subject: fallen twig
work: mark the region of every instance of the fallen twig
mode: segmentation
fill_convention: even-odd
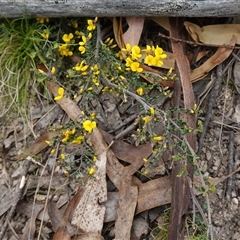
[[[229,174],[232,173],[233,169],[234,161],[234,134],[232,130],[229,137],[229,150],[228,167],[228,172]],[[229,201],[231,197],[232,189],[232,177],[231,175],[228,179],[227,183],[226,198]]]
[[[160,33],[157,35],[163,38],[168,39],[169,39],[169,40],[177,42],[184,43],[194,46],[199,46],[220,48],[236,49],[240,49],[240,47],[228,45],[221,45],[211,44],[207,44],[199,42],[195,42],[182,39],[178,38],[175,38],[171,36],[167,36],[161,33]]]
[[[200,155],[203,144],[203,141],[205,137],[209,123],[211,119],[212,115],[212,111],[215,101],[216,98],[219,92],[222,81],[222,64],[221,64],[217,67],[216,74],[216,81],[211,91],[209,100],[208,105],[208,109],[206,115],[205,120],[203,124],[203,130],[200,136],[199,141],[197,154]]]

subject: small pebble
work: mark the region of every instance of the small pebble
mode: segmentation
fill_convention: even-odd
[[[232,203],[236,205],[238,205],[238,201],[239,202],[237,198],[233,197],[235,198],[232,198]]]
[[[208,151],[206,154],[207,161],[208,160],[210,160],[212,156],[211,152]]]

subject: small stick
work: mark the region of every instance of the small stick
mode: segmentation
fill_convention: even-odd
[[[151,106],[146,103],[144,98],[143,98],[132,92],[126,89],[122,89],[123,93],[125,93],[130,96],[134,98],[137,102],[138,101],[144,108],[146,112]],[[108,79],[104,73],[102,73],[102,76],[104,80],[106,85],[117,89],[119,88],[119,86],[113,83]]]
[[[143,110],[138,113],[140,114],[134,114],[125,119],[118,127],[117,125],[117,128],[108,132],[108,133],[112,133],[120,129],[134,120],[139,116],[140,116],[146,112],[147,111]]]
[[[204,213],[202,208],[197,199],[193,190],[193,183],[190,177],[187,177],[189,187],[191,195],[193,202],[193,204],[197,207],[202,218],[205,223],[207,224],[209,223]],[[194,211],[193,214],[195,214]]]
[[[228,172],[229,174],[232,173],[233,169],[234,161],[234,135],[232,130],[229,137],[229,150],[228,167]],[[231,197],[232,187],[232,176],[230,176],[227,181],[226,200],[227,199],[229,201]]]
[[[208,126],[212,116],[212,111],[215,101],[216,98],[219,92],[222,80],[222,64],[221,64],[217,66],[216,72],[217,78],[215,83],[211,91],[208,106],[208,108],[203,126],[203,130],[200,136],[199,141],[198,150],[197,154],[200,155],[203,144],[203,141],[205,137]]]
[[[182,42],[190,45],[201,46],[215,47],[220,48],[238,49],[240,49],[240,47],[233,46],[227,45],[220,45],[212,44],[208,44],[197,42],[190,41],[182,39],[178,39],[173,37],[167,36],[161,33],[159,33],[158,36],[161,36],[163,38],[174,41],[178,42]]]

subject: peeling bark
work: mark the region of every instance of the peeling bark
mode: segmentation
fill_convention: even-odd
[[[158,1],[154,0],[144,1],[134,0],[130,1],[126,0],[115,1],[109,0],[27,0],[0,0],[0,17],[19,17],[26,14],[32,17],[42,16],[49,17],[61,17],[74,16],[79,17],[112,16],[162,16],[175,17],[179,16],[198,17],[216,17],[239,16],[239,8],[240,4],[238,0],[200,0],[202,1],[180,0],[175,1],[167,0]]]

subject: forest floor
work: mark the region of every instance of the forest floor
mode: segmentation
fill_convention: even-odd
[[[197,31],[186,40],[178,39],[181,44],[185,45],[191,71],[189,76],[192,83],[195,100],[189,110],[184,107],[184,93],[178,93],[180,101],[176,107],[174,100],[175,96],[174,87],[179,78],[175,69],[175,58],[168,35],[169,27],[168,18],[145,19],[141,18],[60,19],[45,19],[36,21],[24,19],[11,23],[4,22],[0,30],[1,39],[9,39],[9,45],[13,44],[12,49],[0,44],[1,84],[0,98],[2,105],[1,125],[0,188],[0,239],[134,239],[167,239],[170,219],[172,169],[178,160],[187,165],[191,162],[194,166],[193,190],[191,194],[192,201],[184,225],[185,239],[198,240],[213,239],[220,240],[227,239],[236,240],[240,239],[240,214],[239,210],[240,192],[240,154],[240,99],[240,68],[237,45],[236,33],[222,30],[227,24],[234,24],[230,18],[216,19],[188,19],[184,23],[186,36],[194,25]],[[26,53],[19,58],[10,59],[15,48],[19,57],[22,48],[13,41],[19,22],[29,25],[22,39],[28,40]],[[186,136],[192,133],[196,136],[196,150],[187,144]],[[185,118],[189,114],[196,117],[196,128],[188,126]],[[220,30],[200,31],[196,25],[203,27],[209,25],[217,25]],[[187,170],[183,167],[178,177],[187,176]],[[222,31],[223,42],[215,35]],[[195,42],[194,35],[198,35],[201,43]],[[18,42],[22,41],[25,48],[27,43],[18,38]],[[18,89],[23,86],[23,93]],[[21,105],[14,103],[20,101]]]

